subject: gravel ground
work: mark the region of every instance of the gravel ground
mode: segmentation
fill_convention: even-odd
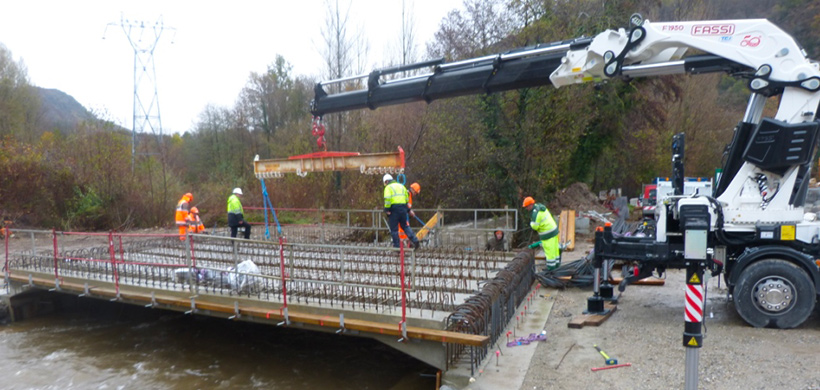
[[[683,346],[685,270],[670,270],[664,286],[629,286],[622,296],[616,312],[600,326],[571,329],[566,326],[572,317],[581,313],[586,307],[586,300],[591,294],[591,289],[548,290],[556,299],[546,326],[548,340],[538,346],[521,389],[680,389],[684,387],[685,350]],[[709,280],[705,313],[705,332],[704,346],[699,353],[699,389],[820,389],[820,375],[818,353],[820,349],[820,316],[818,310],[799,328],[786,330],[753,328],[744,322],[736,312],[733,303],[728,301],[725,285],[714,278]],[[599,345],[609,356],[633,366],[593,372],[589,368],[604,366],[604,358],[594,349],[593,344]],[[592,246],[586,243],[570,254],[576,259]]]

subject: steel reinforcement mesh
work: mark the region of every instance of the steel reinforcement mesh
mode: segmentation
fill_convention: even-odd
[[[490,337],[489,342],[483,347],[470,347],[453,344],[447,344],[447,369],[467,357],[472,369],[477,366],[487,355],[490,349],[502,334],[506,326],[516,313],[516,309],[528,295],[530,288],[535,280],[535,270],[534,259],[531,252],[525,251],[517,254],[513,260],[491,280],[484,284],[479,293],[472,296],[464,303],[457,306],[453,312],[446,318],[447,330],[479,335],[486,335]]]

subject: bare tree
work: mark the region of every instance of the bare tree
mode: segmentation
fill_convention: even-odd
[[[325,0],[326,10],[326,19],[321,32],[323,43],[321,54],[325,61],[324,75],[329,79],[338,79],[363,72],[366,65],[366,57],[369,46],[361,33],[361,27],[350,29],[351,21],[350,14],[351,4],[349,0],[340,5],[340,0]],[[330,149],[340,150],[343,136],[347,131],[350,115],[346,113],[337,113],[326,119],[327,133]],[[356,80],[351,83],[336,83],[326,87],[329,93],[338,93],[344,88],[356,88],[360,86],[361,80]],[[336,172],[335,179],[335,191],[341,191],[341,176]]]

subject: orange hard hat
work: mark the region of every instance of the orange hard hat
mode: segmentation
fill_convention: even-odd
[[[523,203],[522,207],[526,207],[535,203],[535,200],[531,197],[526,197],[523,202]]]
[[[185,197],[189,199],[189,200],[193,200],[193,196],[192,193],[187,193],[183,196]]]
[[[413,183],[409,186],[417,193],[420,193],[420,185],[417,183]]]
[[[196,207],[192,207],[190,211],[192,212],[190,213],[198,214],[199,212],[198,208]]]

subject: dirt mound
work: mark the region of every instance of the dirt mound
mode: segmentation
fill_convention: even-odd
[[[585,183],[577,182],[564,189],[558,191],[554,194],[553,199],[546,205],[551,212],[557,214],[562,210],[568,210],[573,209],[579,212],[583,212],[593,210],[602,213],[609,211],[600,203],[596,195],[590,191],[589,187]]]

